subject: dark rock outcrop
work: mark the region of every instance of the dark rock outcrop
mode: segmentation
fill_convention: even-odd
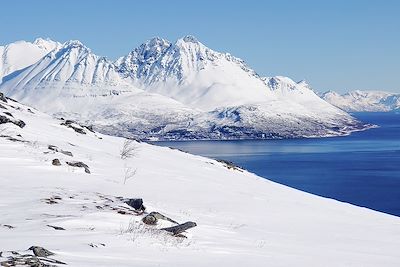
[[[0,92],[0,101],[2,101],[6,103],[7,103],[7,100],[3,93]]]
[[[224,160],[218,159],[216,160],[224,165],[224,167],[225,167],[230,170],[237,170],[243,172],[243,169],[232,162]]]
[[[0,225],[1,226],[2,226],[9,229],[14,229],[15,227],[11,225],[5,224],[4,225]]]
[[[56,255],[54,253],[42,247],[36,246],[32,246],[27,250],[31,250],[34,254],[27,254],[25,250],[21,253],[16,251],[0,251],[0,266],[19,266],[42,267],[55,267],[60,264],[65,265],[67,264],[56,259],[48,258],[48,256]]]
[[[66,164],[68,164],[70,166],[75,167],[84,168],[86,173],[90,174],[89,166],[82,162],[78,161],[75,161],[71,162],[66,162]]]
[[[157,212],[151,212],[151,213],[145,216],[142,220],[144,223],[149,225],[153,225],[157,224],[158,220],[160,219],[172,222],[172,223],[179,224],[179,223]]]
[[[20,120],[16,121],[13,121],[13,123],[21,128],[25,127],[25,125],[26,125],[24,121]]]
[[[185,231],[189,229],[197,226],[198,225],[194,222],[188,221],[190,222],[185,222],[185,223],[170,227],[166,228],[165,228],[160,229],[171,233],[174,235],[178,235]]]
[[[13,115],[9,112],[3,112],[4,114],[8,116],[13,118]]]
[[[144,211],[146,209],[144,205],[143,204],[143,199],[139,198],[135,198],[133,199],[129,199],[125,201],[126,204],[138,211]]]
[[[74,130],[76,132],[80,134],[86,134],[86,133],[83,127],[85,127],[78,124],[78,123],[72,120],[66,120],[60,125],[63,125]],[[75,126],[76,125],[78,126]]]
[[[56,254],[42,247],[38,246],[32,246],[27,250],[32,250],[34,255],[40,257],[47,257],[53,255],[55,255]]]
[[[24,121],[20,120],[12,120],[5,116],[1,115],[0,116],[0,124],[8,123],[12,123],[16,125],[21,128],[25,127],[25,125],[26,125]]]
[[[49,145],[48,148],[50,150],[61,153],[65,155],[73,157],[73,156],[72,152],[63,150],[59,148],[58,147],[53,145]]]
[[[47,226],[56,230],[65,230],[65,228],[57,226],[49,225],[47,225]]]
[[[30,143],[29,141],[18,139],[14,137],[7,135],[0,135],[0,137],[5,138],[10,141],[17,142],[26,143]]]
[[[61,166],[61,163],[59,159],[53,159],[52,161],[52,165],[57,166]]]

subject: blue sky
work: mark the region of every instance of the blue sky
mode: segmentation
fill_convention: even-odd
[[[159,36],[172,41],[187,34],[195,35],[204,44],[217,51],[228,52],[243,59],[262,76],[281,75],[288,76],[296,80],[306,79],[316,89],[321,91],[330,90],[344,91],[358,89],[373,89],[400,92],[400,1],[392,0],[376,1],[370,0],[324,1],[300,0],[252,1],[179,1],[170,0],[132,1],[70,0],[66,1],[48,0],[25,1],[21,0],[2,1],[0,21],[0,44],[6,44],[18,40],[32,40],[37,37],[48,37],[61,41],[72,39],[79,39],[96,53],[114,59],[127,53],[132,49],[151,37]]]

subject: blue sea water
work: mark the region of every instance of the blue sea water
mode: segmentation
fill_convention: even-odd
[[[155,144],[177,148],[191,153],[230,161],[250,171],[274,181],[295,188],[318,195],[331,198],[395,215],[400,217],[400,114],[393,112],[388,113],[354,113],[353,115],[363,121],[379,125],[381,127],[361,132],[354,133],[349,136],[343,137],[308,139],[272,140],[214,141],[159,142]]]

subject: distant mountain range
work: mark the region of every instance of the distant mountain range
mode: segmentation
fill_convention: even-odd
[[[341,94],[331,91],[326,92],[320,95],[324,100],[337,107],[348,112],[384,112],[398,110],[400,109],[400,94],[378,91],[362,91],[359,90],[351,92]]]
[[[22,41],[0,47],[1,62],[0,67],[0,91],[22,102],[59,117],[71,118],[93,125],[96,129],[105,133],[143,139],[174,140],[286,138],[332,136],[343,135],[370,127],[343,111],[326,102],[317,95],[305,81],[296,82],[286,77],[261,77],[241,60],[229,54],[214,51],[204,45],[192,36],[186,36],[173,43],[161,38],[153,38],[114,62],[96,55],[79,41],[69,41],[62,44],[48,39],[37,39],[33,43]]]

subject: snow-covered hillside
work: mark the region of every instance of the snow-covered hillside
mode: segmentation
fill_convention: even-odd
[[[0,164],[2,185],[0,189],[0,262],[20,258],[33,252],[26,250],[32,246],[41,246],[55,253],[51,258],[74,266],[207,266],[212,265],[233,266],[399,266],[400,220],[396,217],[301,192],[272,182],[225,163],[185,153],[175,150],[132,141],[133,154],[125,159],[120,158],[124,139],[99,134],[73,122],[56,119],[0,95]],[[166,231],[158,229],[174,224],[161,220],[154,226],[144,224],[141,219],[150,211],[157,211],[180,223],[188,221],[195,221],[197,226],[184,233],[187,238],[173,236]],[[128,198],[143,198],[147,213],[139,214],[122,201]],[[78,161],[86,165],[89,173],[85,172],[85,168],[74,167]]]
[[[78,41],[70,41],[58,46],[35,63],[5,77],[4,81],[0,86],[0,90],[7,95],[50,114],[93,124],[96,129],[105,133],[147,139],[209,139],[286,138],[345,135],[355,131],[369,127],[318,97],[305,81],[296,82],[286,77],[261,77],[241,60],[226,53],[220,53],[212,50],[191,36],[186,36],[173,44],[159,37],[150,40],[115,62],[93,54],[91,50]]]
[[[3,78],[3,77],[14,72],[15,71],[20,70],[30,65],[35,63],[44,56],[51,51],[60,47],[61,45],[60,43],[47,39],[38,38],[33,42],[20,41],[3,46],[0,46],[0,84]]]
[[[331,91],[326,92],[320,95],[323,99],[335,106],[349,112],[385,112],[400,109],[400,94],[378,91],[362,91],[358,90],[352,92],[346,93],[341,95],[335,92]]]

